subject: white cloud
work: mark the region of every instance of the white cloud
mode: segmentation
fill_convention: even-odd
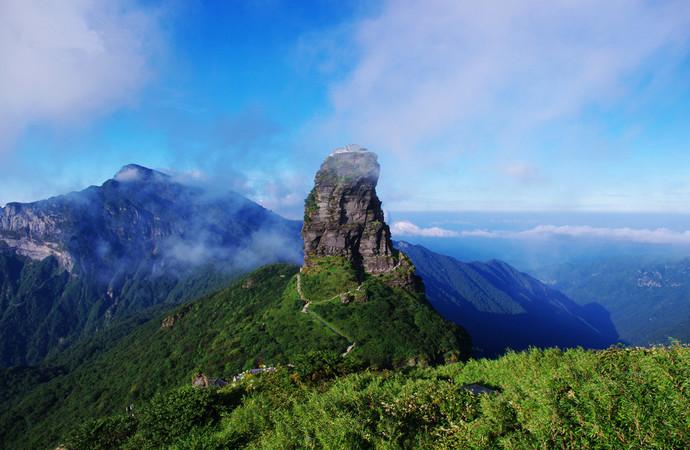
[[[539,225],[531,229],[520,231],[492,231],[482,230],[456,231],[444,229],[438,227],[422,228],[409,221],[397,221],[391,227],[391,233],[396,236],[408,236],[454,238],[473,237],[494,239],[498,238],[509,239],[528,239],[562,237],[596,239],[653,244],[685,244],[690,245],[690,230],[684,231],[677,231],[664,228],[648,229],[594,227],[583,225],[567,225],[563,226],[547,225]]]
[[[9,150],[13,140],[28,126],[35,123],[53,124],[86,120],[127,103],[152,73],[152,59],[160,48],[161,40],[156,13],[141,8],[128,0],[101,1],[97,0],[3,0],[0,4],[0,112],[0,152]]]
[[[438,227],[422,228],[408,221],[397,221],[392,224],[391,229],[392,234],[396,236],[412,236],[435,237],[458,237],[459,235],[457,232],[440,228]]]
[[[508,236],[523,237],[539,237],[564,236],[578,238],[592,238],[655,244],[690,244],[690,231],[676,231],[663,228],[651,229],[615,228],[611,228],[584,226],[569,226],[540,225],[529,230],[508,234]]]
[[[530,184],[538,181],[542,178],[538,169],[538,168],[531,164],[522,162],[515,162],[503,167],[503,173],[507,176],[520,183],[525,184]]]
[[[309,187],[308,182],[302,175],[289,171],[278,170],[274,168],[266,169],[259,169],[242,173],[232,171],[223,165],[211,173],[200,169],[194,169],[186,171],[177,171],[171,168],[164,172],[170,173],[174,181],[187,185],[201,187],[210,195],[225,195],[229,190],[234,191],[248,198],[264,207],[289,219],[301,220],[303,215],[304,196],[303,192]],[[122,171],[115,177],[119,181],[124,181],[119,178]]]
[[[351,38],[357,58],[351,70],[332,85],[331,95],[333,114],[324,124],[324,128],[356,139],[375,149],[414,151],[444,149],[451,153],[461,151],[474,133],[482,136],[478,141],[497,135],[510,139],[510,131],[529,130],[553,120],[571,116],[593,105],[605,105],[632,92],[640,76],[651,78],[682,60],[690,44],[690,3],[686,0],[573,0],[559,1],[527,0],[483,1],[431,0],[422,3],[411,0],[387,1],[377,16],[360,21],[351,28]]]
[[[135,168],[129,167],[120,171],[115,175],[114,179],[120,182],[129,182],[136,181],[140,180],[142,176],[140,171]]]

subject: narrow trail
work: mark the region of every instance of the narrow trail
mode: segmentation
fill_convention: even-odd
[[[345,357],[355,348],[356,343],[348,336],[342,332],[318,314],[309,310],[309,306],[313,303],[303,294],[301,279],[301,274],[297,273],[296,289],[300,299],[304,302],[304,306],[301,311],[302,312],[310,315],[326,327],[336,334],[352,342],[346,349],[346,351],[340,356]],[[330,301],[338,297],[340,293],[332,298],[325,302]],[[361,284],[357,289],[358,291],[361,287]]]
[[[304,296],[301,283],[301,274],[297,274],[296,288],[299,296],[300,298],[305,304],[302,310],[300,311],[303,313],[308,313],[308,307],[310,306],[311,302]]]
[[[341,356],[344,357],[348,355],[354,348],[356,344],[356,343],[353,342],[350,346],[348,346],[346,350]]]

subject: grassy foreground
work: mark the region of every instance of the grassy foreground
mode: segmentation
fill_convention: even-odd
[[[338,360],[314,354],[308,364],[255,376],[217,390],[185,387],[160,395],[130,416],[116,416],[84,423],[62,440],[68,448],[246,448],[269,449],[315,448],[690,448],[690,347],[675,345],[645,349],[614,348],[602,351],[548,349],[511,353],[495,360],[474,360],[437,367],[392,371],[370,371],[338,376]],[[462,387],[475,382],[494,389],[495,393],[475,394]]]

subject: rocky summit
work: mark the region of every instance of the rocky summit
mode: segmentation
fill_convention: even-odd
[[[302,231],[306,267],[312,266],[323,257],[337,256],[347,258],[361,274],[367,273],[375,275],[389,273],[403,265],[410,265],[408,260],[392,247],[390,230],[384,219],[383,211],[376,190],[380,169],[376,154],[356,145],[349,145],[332,152],[322,164],[315,177],[315,185],[305,201],[305,213]]]
[[[184,183],[177,178],[132,163],[99,186],[31,203],[10,203],[0,210],[0,367],[40,363],[48,353],[66,348],[80,338],[103,329],[121,318],[139,313],[157,305],[177,303],[210,291],[225,284],[230,277],[264,264],[279,261],[300,261],[299,222],[287,220],[234,192],[209,191],[201,185]]]

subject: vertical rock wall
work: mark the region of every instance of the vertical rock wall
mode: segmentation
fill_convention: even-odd
[[[391,241],[390,229],[385,222],[381,204],[375,189],[378,181],[380,168],[375,154],[357,146],[352,145],[336,150],[327,157],[315,177],[315,184],[305,203],[305,214],[302,232],[305,248],[305,263],[308,267],[316,258],[323,256],[342,256],[352,261],[356,268],[372,274],[379,274],[391,271],[398,263]]]

